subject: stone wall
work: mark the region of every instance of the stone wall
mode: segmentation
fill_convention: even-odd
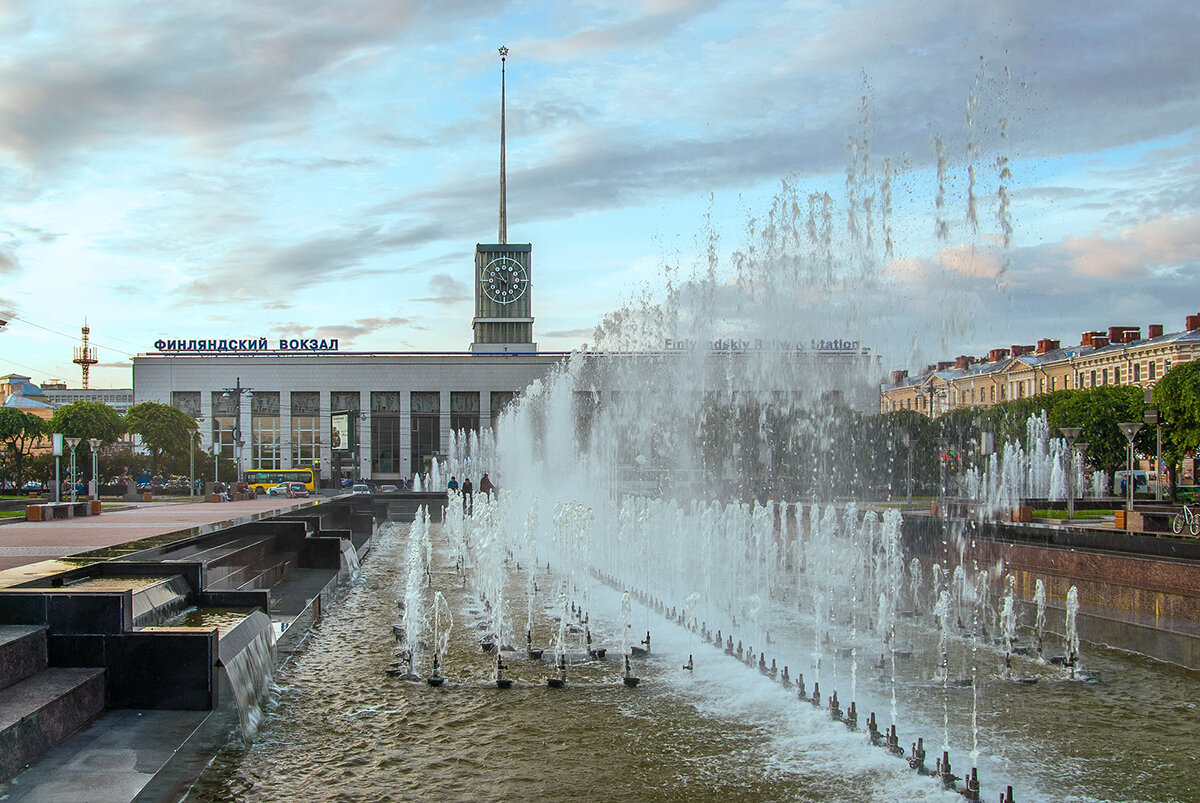
[[[1072,585],[1076,586],[1081,607],[1077,622],[1081,639],[1200,670],[1200,561],[1190,557],[1192,544],[1171,539],[1137,538],[1121,534],[1121,540],[1101,539],[1086,532],[1026,525],[944,521],[925,516],[906,516],[903,535],[909,550],[927,566],[935,562],[953,570],[961,553],[968,567],[993,568],[994,593],[1003,593],[1005,575],[1015,576],[1017,596],[1027,605],[1032,605],[1037,580],[1042,579],[1049,604],[1057,613],[1047,620],[1052,631],[1062,634],[1066,595]],[[1141,543],[1148,540],[1169,542],[1148,545]],[[1148,551],[1174,554],[1144,554]]]

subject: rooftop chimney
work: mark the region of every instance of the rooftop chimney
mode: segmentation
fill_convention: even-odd
[[[891,382],[892,386],[898,386],[903,379],[907,378],[908,374],[908,370],[893,370],[891,373]]]
[[[1058,340],[1042,339],[1038,341],[1036,353],[1040,355],[1056,350],[1060,347],[1060,343]]]
[[[1200,329],[1200,314],[1195,315],[1190,315],[1185,318],[1185,332],[1191,332]]]
[[[1003,359],[1009,355],[1008,349],[997,348],[988,352],[988,362],[997,362]]]
[[[954,364],[955,369],[967,370],[974,361],[972,357],[965,355],[961,355],[956,358]]]
[[[1163,324],[1150,324],[1148,327],[1148,338],[1152,339],[1163,336]]]

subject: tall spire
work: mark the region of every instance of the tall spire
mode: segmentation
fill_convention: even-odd
[[[498,240],[499,244],[507,244],[506,197],[505,139],[505,66],[508,50],[507,46],[500,46],[499,51],[502,64],[502,90],[500,140],[500,184],[499,207],[499,235]]]

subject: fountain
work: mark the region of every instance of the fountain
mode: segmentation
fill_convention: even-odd
[[[765,213],[748,222],[733,265],[721,265],[718,232],[697,270],[672,265],[663,301],[628,305],[603,319],[594,341],[544,381],[536,383],[496,418],[494,436],[456,435],[439,476],[489,471],[503,490],[463,511],[455,493],[431,557],[425,528],[410,529],[402,640],[410,672],[423,655],[422,596],[429,576],[453,605],[461,630],[482,638],[451,652],[455,696],[518,677],[518,693],[462,699],[481,713],[455,725],[479,736],[480,787],[466,791],[445,774],[446,750],[426,756],[418,734],[404,744],[450,797],[508,797],[528,791],[505,773],[520,765],[524,780],[543,771],[546,756],[503,730],[518,721],[546,721],[598,784],[571,774],[577,789],[619,787],[612,796],[631,797],[669,779],[723,778],[731,751],[749,766],[723,792],[744,797],[760,790],[767,765],[788,767],[764,797],[845,796],[847,772],[864,784],[863,799],[929,799],[939,784],[970,799],[1014,784],[1024,800],[1055,799],[1062,777],[1042,766],[1056,732],[1077,734],[1088,703],[1077,700],[1052,713],[1021,699],[1024,684],[992,682],[1016,671],[1050,673],[1013,649],[1019,628],[1015,595],[995,596],[998,569],[965,558],[973,530],[948,528],[943,549],[928,569],[904,551],[902,514],[884,504],[900,476],[888,452],[895,435],[876,413],[881,362],[871,348],[908,347],[926,336],[927,322],[905,319],[890,272],[892,166],[871,157],[864,132],[853,139],[844,202],[788,179]],[[963,482],[989,510],[1003,510],[1033,492],[1055,498],[1076,466],[1039,419],[1029,424],[1027,444],[1006,444]],[[598,720],[636,733],[640,751],[658,751],[663,743],[705,746],[706,766],[697,771],[664,757],[654,779],[614,777],[612,750],[590,733]],[[436,742],[447,738],[447,713],[429,707],[424,684],[390,685],[405,707],[404,725]],[[503,655],[513,628],[508,609],[524,593],[527,661]],[[533,635],[553,628],[554,675],[547,677]],[[1070,793],[1087,800],[1109,791],[1075,772]],[[592,635],[620,644],[621,662],[598,661]],[[1073,672],[1078,654],[1072,599],[1068,604],[1067,664]],[[980,723],[994,721],[993,701],[1005,713],[1004,745]],[[940,739],[936,769],[926,767],[924,736]],[[460,566],[454,590],[429,565]],[[537,789],[547,798],[562,792],[557,780]],[[939,155],[939,182],[949,183],[945,153]],[[538,599],[538,587],[556,592],[557,604]],[[870,712],[865,733],[859,730],[859,711]],[[997,200],[1005,183],[996,169]]]

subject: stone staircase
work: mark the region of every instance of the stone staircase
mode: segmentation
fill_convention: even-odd
[[[73,733],[99,715],[105,708],[105,671],[97,668],[56,668],[47,666],[47,640],[45,627],[10,625],[0,627],[0,780],[9,779],[26,765],[62,742]]]

